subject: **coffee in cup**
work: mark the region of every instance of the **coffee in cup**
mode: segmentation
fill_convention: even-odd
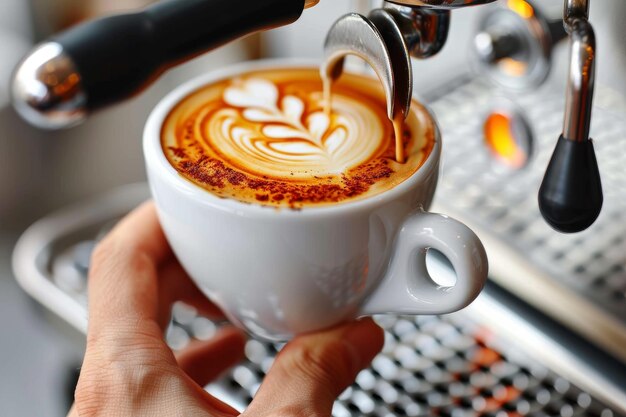
[[[327,112],[319,71],[312,68],[295,68],[287,70],[266,70],[254,71],[202,87],[181,100],[166,118],[162,132],[162,147],[169,161],[183,177],[217,196],[265,206],[297,208],[337,204],[373,197],[393,188],[413,175],[428,157],[434,145],[434,126],[423,107],[415,101],[408,118],[401,127],[401,140],[397,141],[393,124],[387,118],[384,96],[380,83],[368,77],[348,73],[334,85],[331,111]],[[402,164],[396,161],[398,144],[407,158]]]

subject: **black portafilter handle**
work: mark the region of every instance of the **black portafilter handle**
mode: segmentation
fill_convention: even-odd
[[[602,184],[593,144],[589,136],[590,130],[595,78],[596,41],[593,28],[588,21],[588,7],[580,9],[572,8],[566,9],[565,27],[570,35],[571,58],[566,95],[564,130],[559,139],[539,191],[539,208],[545,220],[556,230],[565,233],[575,233],[585,230],[595,222],[601,211],[603,203],[603,195]],[[574,7],[579,3],[573,2]]]
[[[21,116],[35,126],[50,129],[70,127],[84,120],[90,112],[125,99],[141,91],[167,69],[250,33],[291,23],[299,18],[305,7],[318,2],[313,0],[165,0],[136,13],[114,15],[82,24],[52,38],[38,47],[20,63],[15,72],[12,89],[14,106]]]

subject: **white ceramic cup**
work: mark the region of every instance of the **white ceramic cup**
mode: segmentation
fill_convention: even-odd
[[[278,61],[262,61],[244,64],[209,74],[186,83],[163,99],[150,116],[144,134],[144,150],[149,181],[163,229],[178,259],[200,289],[225,312],[229,320],[258,336],[273,340],[287,340],[296,334],[323,329],[357,317],[385,313],[408,314],[444,314],[464,308],[478,296],[486,280],[488,264],[484,248],[475,234],[464,225],[446,216],[425,212],[431,203],[437,184],[442,143],[437,127],[435,147],[422,167],[407,180],[394,188],[377,196],[332,206],[308,207],[301,210],[275,209],[219,198],[182,177],[171,165],[163,152],[160,135],[164,120],[177,103],[202,86],[262,68],[282,68],[303,65]],[[437,249],[451,261],[457,276],[456,284],[450,288],[437,285],[429,276],[425,260],[428,248]]]

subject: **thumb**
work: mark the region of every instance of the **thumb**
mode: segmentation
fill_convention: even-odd
[[[370,319],[364,319],[323,332],[300,336],[287,345],[278,356],[251,404],[245,414],[250,416],[283,415],[308,417],[313,416],[330,416],[334,401],[345,389],[353,383],[358,373],[367,366],[382,348],[384,341],[384,332]]]

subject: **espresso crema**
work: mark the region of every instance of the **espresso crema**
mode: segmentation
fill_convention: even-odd
[[[402,164],[396,161],[396,137],[393,124],[387,119],[384,94],[377,80],[347,73],[333,85],[331,113],[325,111],[322,82],[316,69],[272,69],[252,72],[206,86],[185,97],[168,115],[162,129],[162,145],[169,162],[182,176],[217,196],[265,206],[296,208],[336,204],[374,196],[397,186],[415,173],[433,149],[435,128],[431,118],[419,103],[413,101],[411,113],[403,126],[401,142],[406,159]]]

